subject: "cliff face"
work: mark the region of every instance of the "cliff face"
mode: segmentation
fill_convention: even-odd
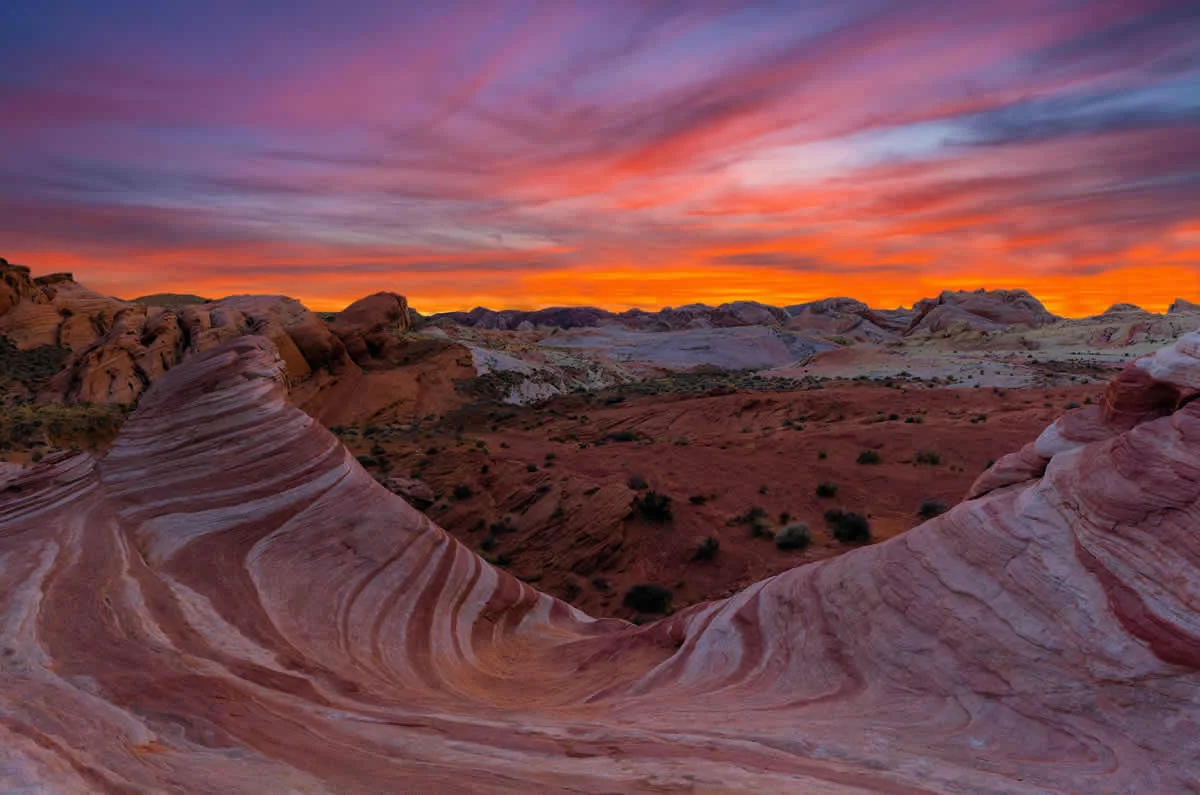
[[[3,473],[0,496],[0,788],[85,792],[120,788],[224,792],[299,791],[636,791],[681,789],[766,792],[1195,792],[1200,744],[1200,544],[1200,402],[1200,335],[1191,335],[1114,380],[1104,404],[1067,414],[1018,458],[1002,461],[975,485],[972,499],[900,537],[768,579],[727,600],[701,604],[642,628],[587,616],[482,561],[364,473],[334,437],[285,400],[288,365],[265,336],[242,336],[195,355],[156,380],[106,456],[60,455],[20,474]]]
[[[24,351],[49,345],[70,350],[66,365],[40,396],[43,400],[132,404],[151,383],[189,356],[210,349],[241,335],[264,335],[277,348],[291,381],[307,379],[319,372],[327,375],[356,374],[360,365],[377,365],[402,346],[396,336],[410,327],[407,299],[393,293],[380,293],[357,301],[327,324],[294,299],[278,296],[235,296],[216,301],[126,301],[102,295],[74,282],[70,274],[59,274],[33,279],[25,268],[0,262],[0,332]]]

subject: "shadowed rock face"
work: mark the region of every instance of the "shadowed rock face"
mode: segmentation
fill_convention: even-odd
[[[1196,792],[1200,738],[1200,544],[1200,403],[1185,400],[1200,384],[1200,335],[1191,335],[1114,386],[1107,404],[1067,415],[1036,442],[1036,464],[896,539],[772,577],[727,600],[698,605],[647,627],[595,620],[489,566],[368,476],[330,434],[286,401],[285,365],[263,337],[242,337],[191,358],[155,383],[104,458],[61,454],[0,487],[0,790],[262,792],[465,791],[1029,792]]]

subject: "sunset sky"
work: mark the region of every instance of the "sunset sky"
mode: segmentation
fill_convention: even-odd
[[[585,304],[617,309],[753,298],[778,305],[845,294],[885,307],[904,305],[944,289],[1023,286],[1059,313],[1081,316],[1123,300],[1161,311],[1176,295],[1200,301],[1200,2],[1142,0],[958,2],[662,0],[403,2],[41,0],[0,4],[0,255],[41,272],[68,270],[97,291],[128,297],[151,292],[286,293],[321,311],[381,289],[403,292],[420,311]]]

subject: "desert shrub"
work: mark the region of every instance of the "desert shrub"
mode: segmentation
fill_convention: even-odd
[[[1070,410],[1080,408],[1080,403],[1072,401],[1065,404],[1064,409]]]
[[[881,458],[877,451],[871,450],[864,450],[858,456],[855,462],[861,465],[876,465],[881,462]]]
[[[935,466],[940,465],[941,461],[940,453],[934,450],[927,449],[916,451],[914,458],[915,462],[919,464],[926,464]]]
[[[637,441],[638,435],[635,431],[627,429],[607,433],[605,439],[616,442],[632,442]]]
[[[537,464],[531,462],[526,465],[526,471],[531,473],[539,471]]]
[[[700,539],[697,543],[696,549],[693,558],[696,560],[706,561],[711,560],[715,557],[719,549],[719,540],[712,536],[707,536]]]
[[[831,482],[822,482],[817,485],[816,490],[816,496],[823,498],[830,498],[835,497],[838,491],[838,485]]]
[[[628,477],[627,482],[628,487],[636,491],[641,491],[648,488],[648,483],[642,476],[634,474]]]
[[[604,400],[605,405],[613,405],[625,402],[626,398],[624,395],[612,395]]]
[[[905,423],[914,424],[919,424],[923,423],[923,417],[917,415],[907,417],[904,421]]]
[[[514,532],[517,528],[512,524],[511,517],[506,516],[501,520],[493,523],[489,525],[489,533],[492,535],[499,535]]]
[[[774,535],[774,541],[777,548],[781,550],[805,549],[811,542],[811,534],[807,525],[801,522],[795,522],[787,525]]]
[[[68,348],[55,345],[40,346],[27,350],[19,350],[14,342],[4,335],[0,335],[0,371],[3,375],[30,386],[36,386],[48,380],[62,369],[66,364],[71,352]]]
[[[457,500],[465,500],[470,498],[474,494],[470,486],[466,484],[459,484],[453,488],[453,497]]]
[[[825,450],[818,450],[818,458],[822,460],[827,459],[828,455]]]
[[[758,493],[761,495],[766,495],[768,491],[768,487],[765,485],[761,485],[759,488]]]
[[[862,515],[837,509],[827,510],[824,517],[835,539],[843,543],[862,543],[870,540],[870,529],[868,520]]]
[[[561,598],[567,602],[572,602],[580,596],[582,589],[580,585],[574,581],[569,580],[563,584],[561,591]]]
[[[486,551],[490,551],[495,548],[497,541],[496,536],[490,533],[481,541],[480,546],[481,550]]]
[[[707,495],[698,494],[696,495],[691,495],[689,498],[689,502],[694,505],[702,505],[706,503],[708,499]]]
[[[944,502],[934,499],[926,499],[921,502],[918,511],[918,516],[927,519],[937,516],[949,510]]]
[[[654,522],[666,522],[672,520],[671,500],[669,496],[653,490],[650,490],[635,498],[633,502],[634,507],[644,519]]]
[[[642,583],[630,587],[623,599],[624,606],[641,613],[664,613],[669,607],[673,593],[668,589],[659,585]]]
[[[358,462],[365,467],[375,467],[379,466],[379,461],[376,457],[369,455],[361,455],[356,456]]]

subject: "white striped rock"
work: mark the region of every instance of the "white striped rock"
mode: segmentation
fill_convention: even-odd
[[[267,339],[245,336],[193,357],[154,383],[106,456],[55,455],[0,488],[0,790],[65,792],[666,792],[1198,792],[1200,738],[1200,403],[1155,398],[1153,411],[1130,413],[1129,377],[1114,388],[1113,402],[1065,420],[977,496],[902,536],[768,579],[727,600],[698,605],[646,627],[591,618],[489,566],[363,472],[332,435],[287,401],[282,362]],[[1151,366],[1138,364],[1142,387],[1166,394],[1155,379],[1172,378],[1183,396],[1200,377],[1193,336]]]

